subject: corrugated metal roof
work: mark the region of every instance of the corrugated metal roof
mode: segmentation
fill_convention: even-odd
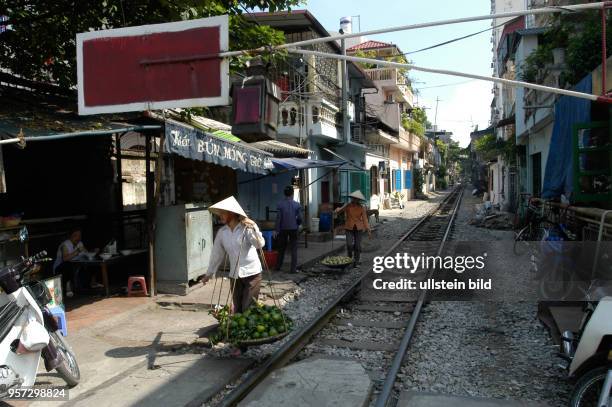
[[[234,142],[241,142],[242,140],[234,135],[228,132],[221,130],[216,130],[211,133],[215,137]]]
[[[267,140],[251,143],[248,144],[261,150],[272,153],[277,157],[294,157],[298,156],[303,157],[308,157],[310,150],[305,149],[300,147],[291,145],[275,140]]]
[[[22,132],[27,137],[46,136],[79,132],[111,130],[124,128],[140,117],[141,113],[112,114],[85,116],[79,116],[77,112],[76,99],[45,94],[32,90],[9,86],[0,86],[0,138],[13,138]],[[8,75],[4,75],[4,81]]]

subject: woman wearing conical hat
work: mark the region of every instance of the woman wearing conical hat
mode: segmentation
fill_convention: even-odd
[[[361,239],[363,231],[367,231],[371,240],[371,232],[365,206],[362,204],[366,199],[359,189],[349,194],[351,201],[340,208],[335,209],[335,214],[344,212],[346,216],[346,220],[344,227],[346,233],[347,255],[353,258],[353,263],[356,267],[359,262],[361,251]]]
[[[233,280],[232,285],[233,312],[244,312],[258,297],[260,289],[262,266],[258,256],[257,249],[264,247],[265,241],[255,222],[248,218],[236,199],[232,196],[221,201],[209,207],[209,211],[218,216],[224,226],[219,229],[215,237],[208,269],[206,276],[201,280],[205,283],[217,272],[227,256],[230,264],[230,276]]]

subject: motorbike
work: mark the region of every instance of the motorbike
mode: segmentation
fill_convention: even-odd
[[[56,321],[47,306],[51,300],[51,295],[46,285],[42,282],[30,279],[31,273],[42,263],[50,260],[44,251],[33,256],[21,259],[19,263],[0,269],[0,339],[0,400],[12,388],[16,388],[34,385],[41,356],[43,360],[46,371],[56,370],[70,388],[77,385],[80,379],[80,373],[74,352],[62,334]],[[22,233],[27,236],[27,231]]]
[[[563,332],[561,356],[568,361],[567,367],[569,378],[576,381],[570,400],[570,407],[612,407],[612,317],[612,297],[602,297],[598,302],[588,301],[585,306],[585,313],[577,335],[570,331]]]

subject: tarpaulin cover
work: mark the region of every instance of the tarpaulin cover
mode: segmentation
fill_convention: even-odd
[[[573,151],[572,144],[573,132],[572,128],[574,124],[591,121],[591,101],[563,95],[555,104],[554,123],[549,152],[544,176],[542,197],[547,199],[556,198],[563,194],[568,197],[573,189]],[[592,75],[588,74],[572,89],[580,92],[587,93],[592,93]]]
[[[275,168],[279,170],[298,170],[311,168],[332,167],[337,167],[341,166],[347,162],[343,161],[329,161],[309,159],[295,158],[272,158],[272,162]]]
[[[270,161],[271,154],[262,151],[241,143],[235,143],[195,128],[172,121],[167,120],[165,124],[165,148],[167,152],[177,154],[189,159],[204,161],[242,171],[250,173],[267,174],[273,167]]]

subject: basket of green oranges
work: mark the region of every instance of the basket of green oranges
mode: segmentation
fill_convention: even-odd
[[[219,322],[218,331],[212,341],[218,341],[225,340],[237,346],[255,346],[274,342],[288,335],[293,326],[291,319],[287,316],[276,306],[265,305],[258,303],[248,308],[244,313],[230,314],[227,306],[215,311],[210,312]]]

